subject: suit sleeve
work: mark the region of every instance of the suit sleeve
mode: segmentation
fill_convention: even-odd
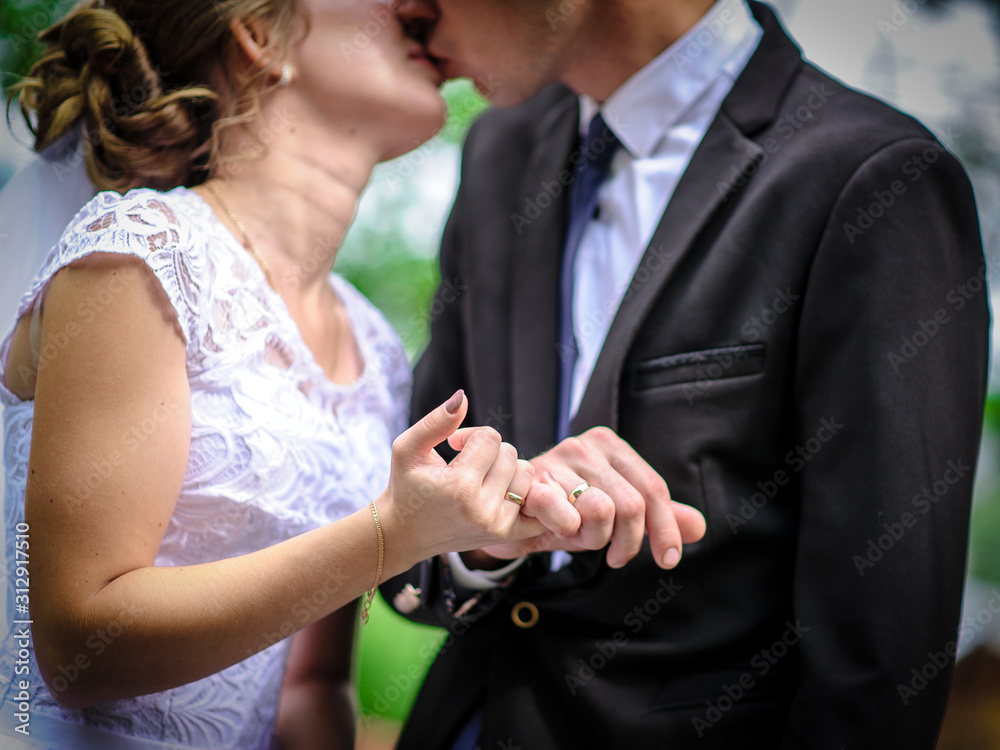
[[[946,704],[958,635],[974,469],[978,453],[987,374],[989,323],[984,261],[974,198],[969,181],[958,161],[931,139],[911,138],[892,144],[867,159],[842,190],[809,272],[797,345],[795,390],[798,476],[801,504],[794,587],[794,612],[801,629],[801,678],[781,748],[934,748]]]

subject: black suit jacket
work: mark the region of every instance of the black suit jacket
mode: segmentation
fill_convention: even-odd
[[[577,554],[569,566],[551,574],[546,556],[535,557],[475,622],[449,618],[440,590],[441,564],[425,564],[408,575],[425,587],[424,608],[410,616],[453,630],[427,678],[401,742],[401,748],[447,748],[475,706],[485,704],[483,747],[564,748],[933,748],[945,705],[959,620],[973,470],[978,452],[987,369],[988,309],[982,282],[985,270],[973,193],[961,165],[915,120],[840,84],[805,62],[765,5],[752,5],[765,36],[692,159],[617,314],[573,425],[576,434],[598,424],[613,427],[667,480],[674,498],[699,508],[709,521],[705,540],[687,547],[678,569],[657,569],[647,550],[622,570],[610,570],[599,553]],[[442,248],[443,287],[434,311],[431,345],[417,368],[414,413],[421,416],[461,386],[471,398],[471,423],[492,425],[529,457],[555,442],[559,263],[565,229],[565,197],[553,195],[577,141],[578,107],[576,95],[557,85],[518,109],[488,111],[468,136],[461,187]],[[510,615],[520,601],[537,607],[537,624],[518,628]]]

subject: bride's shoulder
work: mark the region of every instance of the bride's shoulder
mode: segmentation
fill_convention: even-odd
[[[204,212],[205,204],[188,188],[178,188],[168,191],[160,191],[148,188],[137,188],[122,194],[111,191],[99,193],[84,205],[67,227],[66,236],[75,233],[91,233],[124,232],[149,236],[168,229],[181,230],[197,227],[205,221]]]
[[[203,214],[211,209],[194,193],[184,187],[164,192],[143,188],[121,194],[114,192],[100,192],[81,209],[67,227],[57,245],[53,247],[35,281],[35,287],[40,288],[61,269],[70,265],[86,263],[111,267],[123,256],[134,257],[148,266],[177,312],[178,318],[186,334],[194,330],[201,307],[208,265],[207,217]]]
[[[136,255],[154,267],[161,265],[175,267],[181,262],[195,270],[205,264],[209,207],[191,190],[179,188],[164,192],[141,187],[122,194],[114,192],[100,192],[82,208],[66,228],[50,260],[61,266],[96,252]]]

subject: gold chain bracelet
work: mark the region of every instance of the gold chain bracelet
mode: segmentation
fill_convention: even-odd
[[[361,618],[362,624],[366,625],[369,619],[369,610],[376,594],[383,574],[384,554],[384,540],[383,533],[377,509],[374,500],[370,505],[378,536],[378,559],[377,570],[374,585],[368,590],[366,599],[362,607]]]

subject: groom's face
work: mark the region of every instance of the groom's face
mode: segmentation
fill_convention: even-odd
[[[567,60],[568,50],[590,0],[399,0],[398,7],[403,23],[416,30],[425,43],[430,54],[438,60],[442,70],[448,78],[467,77],[474,81],[478,90],[495,104],[514,105],[523,102],[547,84],[560,79]]]

